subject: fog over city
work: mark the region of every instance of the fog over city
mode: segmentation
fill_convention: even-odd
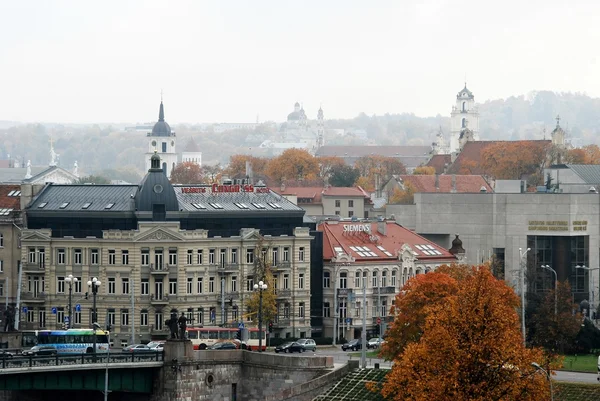
[[[600,77],[598,73],[600,33],[597,18],[600,14],[600,2],[592,1],[417,1],[239,1],[217,2],[183,1],[106,1],[95,3],[76,1],[5,1],[0,4],[0,120],[78,123],[154,121],[162,89],[170,122],[248,122],[284,119],[296,100],[314,115],[321,104],[330,118],[352,118],[358,114],[413,113],[419,116],[448,115],[452,97],[462,86],[465,78],[480,104],[487,100],[523,95],[536,90],[582,92],[594,97],[600,96]]]

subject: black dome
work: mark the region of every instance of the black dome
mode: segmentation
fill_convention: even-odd
[[[160,158],[156,152],[151,156],[151,167],[139,186],[135,199],[136,208],[138,212],[155,212],[158,210],[162,212],[179,211],[179,204],[174,189],[160,166]]]
[[[159,120],[154,126],[152,130],[152,136],[160,136],[167,137],[172,135],[171,129],[168,123],[164,119],[164,109],[162,101],[161,102],[159,112]]]

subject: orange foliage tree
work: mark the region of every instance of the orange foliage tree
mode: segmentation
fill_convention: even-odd
[[[395,316],[394,329],[387,338],[389,343],[393,337],[413,331],[416,335],[405,337],[403,350],[396,344],[396,356],[392,368],[380,390],[384,398],[394,400],[436,401],[457,400],[532,400],[550,399],[547,377],[539,373],[531,364],[535,362],[547,368],[549,363],[540,348],[525,348],[522,341],[518,315],[519,299],[514,292],[504,281],[494,278],[486,265],[470,268],[461,274],[437,272],[437,276],[425,285],[408,285],[396,301],[399,309]],[[412,298],[413,310],[403,306],[403,297]],[[411,323],[422,328],[418,329],[412,328]],[[417,315],[411,318],[404,314]]]
[[[368,191],[375,191],[376,177],[379,176],[379,185],[383,185],[394,175],[406,174],[406,168],[397,158],[374,155],[364,156],[356,160],[354,167],[358,169],[360,173],[360,177],[357,181],[357,185]]]
[[[531,184],[540,185],[543,181],[543,170],[549,158],[550,145],[544,142],[522,141],[507,141],[505,142],[498,142],[484,148],[481,152],[481,167],[487,174],[492,176],[497,179],[521,179],[525,176],[530,176]]]
[[[269,159],[242,154],[231,155],[230,158],[229,164],[225,170],[226,174],[231,178],[238,178],[245,177],[246,173],[246,162],[249,161],[255,178],[264,176]]]
[[[398,188],[394,188],[389,198],[389,204],[414,204],[414,188],[411,183],[405,181],[404,189]]]
[[[317,158],[319,166],[319,177],[324,180],[330,178],[334,170],[341,167],[345,165],[345,163],[343,159],[339,157],[335,156],[322,156]]]
[[[587,145],[581,148],[571,149],[566,152],[565,159],[565,163],[576,164],[600,164],[600,146],[593,144]]]
[[[271,159],[267,165],[266,172],[269,177],[278,184],[286,180],[313,180],[317,178],[320,171],[318,159],[314,157],[307,151],[303,149],[287,149],[278,157]]]
[[[170,181],[174,184],[199,184],[204,182],[204,179],[201,167],[197,164],[192,162],[184,162],[176,165],[171,172]]]
[[[420,167],[416,167],[413,171],[413,175],[435,175],[436,171],[434,167],[430,166],[418,166]]]

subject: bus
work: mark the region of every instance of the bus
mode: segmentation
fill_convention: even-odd
[[[190,327],[186,329],[188,339],[192,341],[194,350],[204,350],[217,342],[224,341],[242,340],[241,330],[234,328],[210,327],[204,327],[200,328]],[[248,338],[245,342],[247,350],[259,350],[259,332],[257,328],[247,328]],[[266,330],[262,330],[262,350],[266,351]]]
[[[69,329],[67,330],[43,330],[37,331],[37,344],[55,347],[58,354],[72,354],[93,353],[93,341],[94,329]],[[96,353],[103,353],[109,352],[109,331],[96,330]]]

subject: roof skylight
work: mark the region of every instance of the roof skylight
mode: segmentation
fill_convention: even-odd
[[[114,205],[114,203],[110,203],[106,205],[105,208],[106,209],[111,209]]]
[[[86,202],[82,207],[82,209],[88,209],[92,203],[93,202]]]
[[[65,202],[61,204],[59,208],[61,209],[65,209],[69,204],[69,202]]]
[[[39,208],[44,208],[47,204],[49,202],[43,202],[39,204],[38,207]]]

